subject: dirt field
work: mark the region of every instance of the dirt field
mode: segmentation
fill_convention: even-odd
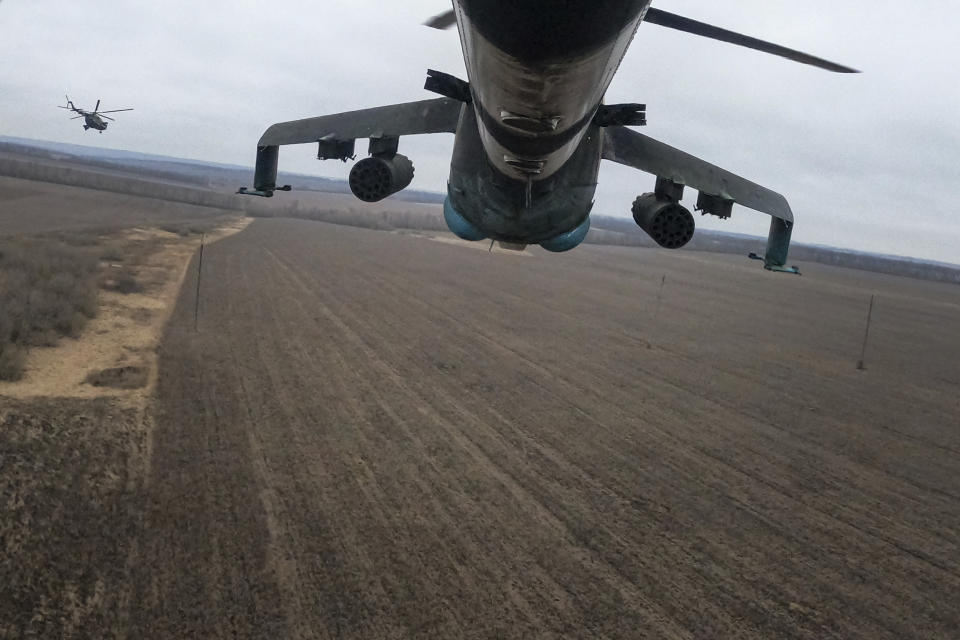
[[[240,212],[191,205],[135,196],[0,176],[0,236],[30,233],[79,230],[103,230],[142,225],[154,225],[220,217],[226,215],[237,216]]]
[[[80,339],[63,338],[55,348],[34,348],[29,351],[24,380],[1,383],[0,395],[16,398],[58,397],[89,398],[112,395],[141,407],[152,395],[156,377],[158,343],[178,294],[190,259],[201,243],[200,235],[185,237],[155,228],[131,228],[88,238],[103,247],[102,253],[115,253],[119,263],[101,262],[101,278],[108,281],[116,273],[135,274],[137,291],[123,292],[107,289],[98,291],[98,313],[86,326]],[[218,226],[208,227],[204,237],[208,244],[241,230],[251,221],[248,217],[218,220]],[[122,384],[88,384],[93,379],[102,379],[101,373],[116,372],[120,370],[129,371],[142,381],[132,387]]]
[[[810,265],[802,278],[772,274],[738,257],[591,246],[566,255],[493,253],[411,236],[294,220],[257,220],[244,231],[206,248],[198,334],[192,330],[196,264],[191,265],[161,345],[156,395],[148,419],[140,421],[102,399],[59,400],[52,415],[34,419],[23,401],[0,398],[0,495],[7,503],[0,568],[0,637],[405,638],[409,637],[812,638],[955,638],[960,622],[960,364],[960,288]],[[856,370],[870,293],[878,294],[865,371]],[[33,478],[11,486],[4,477]]]
[[[195,228],[205,229],[208,244],[243,227],[249,221],[219,210],[0,177],[0,251],[5,250],[6,233],[42,232],[35,242],[62,237],[104,257],[100,264],[105,288],[99,292],[97,313],[77,339],[64,336],[56,347],[33,347],[27,353],[26,376],[18,382],[0,382],[0,638],[99,638],[124,636],[124,612],[129,611],[128,564],[137,546],[144,507],[143,485],[152,421],[152,399],[156,379],[157,343],[179,291],[185,269],[201,238]],[[136,291],[123,292],[109,285],[115,273],[135,277]],[[174,233],[143,224],[163,225],[180,232]]]
[[[960,448],[958,382],[960,290],[815,266],[802,278],[773,275],[735,258],[591,247],[563,256],[491,255],[429,240],[298,221],[269,219],[215,245],[206,255],[199,335],[192,332],[193,284],[188,279],[161,347],[157,416],[145,493],[148,505],[130,578],[129,631],[154,637],[380,637],[951,638],[960,624],[955,596],[960,590]],[[870,292],[879,294],[866,371],[855,370]],[[654,303],[663,273],[668,277],[659,314]]]

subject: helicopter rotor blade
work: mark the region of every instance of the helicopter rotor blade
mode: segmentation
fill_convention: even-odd
[[[114,118],[112,118],[108,116],[103,115],[103,113],[97,113],[96,115],[108,120],[114,121]]]
[[[454,9],[449,10],[434,16],[425,22],[424,25],[433,28],[441,30],[448,29],[456,24],[456,17]]]
[[[98,99],[94,110],[94,113],[98,112],[99,105],[101,101],[102,100]]]
[[[775,55],[804,64],[839,73],[860,73],[855,69],[825,60],[815,56],[779,45],[741,34],[654,8],[650,8],[644,18],[645,22],[740,46]]]
[[[76,116],[69,119],[77,119],[85,117],[84,115],[80,115]]]
[[[98,114],[109,113],[124,111],[128,111],[135,110],[132,108],[123,108],[125,109],[121,109],[109,110],[101,112],[97,112]]]
[[[775,55],[805,64],[840,73],[859,73],[855,69],[786,47],[741,34],[651,7],[645,15],[644,21],[661,26],[713,39]],[[436,15],[425,22],[425,26],[440,29],[448,29],[456,24],[456,13],[452,9]]]

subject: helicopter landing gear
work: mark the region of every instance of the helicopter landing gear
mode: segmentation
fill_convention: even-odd
[[[87,125],[85,125],[83,126],[84,130],[88,130],[90,127]]]

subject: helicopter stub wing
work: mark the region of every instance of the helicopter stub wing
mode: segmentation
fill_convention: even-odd
[[[343,141],[354,140],[358,138],[373,138],[432,133],[455,132],[463,102],[448,98],[434,99],[359,110],[275,124],[268,128],[260,138],[257,146],[275,146],[315,142],[325,139]]]
[[[396,151],[396,141],[400,136],[409,135],[456,132],[463,101],[445,97],[435,99],[378,107],[274,124],[265,131],[258,142],[257,156],[253,191],[243,187],[238,193],[271,197],[275,189],[290,190],[285,187],[276,187],[279,146],[292,144],[319,143],[318,158],[346,160],[353,157],[355,141],[359,138],[371,138],[371,150],[378,144]]]
[[[680,150],[623,126],[611,126],[604,129],[603,158],[611,161],[638,169],[734,202],[746,207],[792,223],[793,214],[784,196]]]
[[[778,193],[666,144],[622,126],[609,126],[604,129],[603,159],[622,164],[697,190],[708,200],[726,204],[726,213],[719,217],[727,217],[733,202],[772,217],[764,262],[766,268],[773,270],[791,270],[785,266],[794,220],[792,211],[785,197]]]

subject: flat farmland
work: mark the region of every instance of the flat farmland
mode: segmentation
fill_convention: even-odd
[[[294,220],[271,218],[206,248],[204,255],[198,333],[193,324],[196,263],[192,265],[161,343],[155,408],[137,533],[120,591],[122,634],[131,637],[454,638],[955,638],[960,621],[960,288],[812,265],[802,278],[769,273],[741,257],[588,246],[566,255],[493,253],[424,238]],[[877,294],[865,371],[856,369],[870,294]]]
[[[85,188],[0,176],[0,238],[11,235],[77,231],[82,230],[102,231],[128,227],[207,220],[227,215],[236,216],[239,212]]]

